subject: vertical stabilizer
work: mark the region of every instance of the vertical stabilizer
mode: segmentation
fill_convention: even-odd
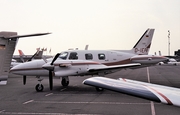
[[[24,56],[25,56],[22,50],[18,50],[20,59],[23,63],[24,61]]]
[[[131,51],[136,54],[139,55],[147,55],[150,49],[151,43],[153,37],[154,31],[154,29],[147,29],[140,39],[139,40],[135,45]]]
[[[20,56],[24,56],[25,55],[22,50],[18,50]]]

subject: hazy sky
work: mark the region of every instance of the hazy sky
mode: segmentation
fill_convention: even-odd
[[[150,54],[154,54],[154,52],[158,52],[160,50],[164,55],[168,55],[168,30],[170,30],[171,51],[171,55],[173,55],[175,50],[180,49],[180,0],[0,0],[0,31],[15,31],[19,34],[27,34],[43,32],[52,32],[52,34],[45,36],[28,38],[24,38],[20,39],[17,45],[15,53],[16,55],[18,49],[22,49],[25,54],[33,54],[38,47],[51,49],[51,54],[55,54],[64,50],[71,48],[75,48],[84,49],[85,45],[89,43],[89,49],[118,49],[120,50],[131,49],[148,27],[149,28],[154,28],[155,30],[153,41],[151,47]]]

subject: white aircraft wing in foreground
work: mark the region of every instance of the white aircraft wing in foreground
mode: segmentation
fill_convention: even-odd
[[[137,81],[133,80],[125,79],[120,78],[119,80],[102,77],[91,77],[93,78],[89,78],[83,81],[84,84],[87,85],[93,86],[97,88],[101,88],[110,90],[126,94],[142,98],[154,101],[163,103],[165,104],[179,106],[180,108],[180,89],[166,86],[153,84],[144,82]]]

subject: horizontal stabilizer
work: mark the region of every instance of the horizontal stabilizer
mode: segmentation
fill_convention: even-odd
[[[21,35],[15,35],[7,37],[3,37],[3,38],[8,39],[18,38],[27,37],[39,36],[51,34],[52,33],[35,33],[37,34],[33,34]]]
[[[9,72],[10,66],[11,68],[11,63],[14,51],[19,38],[25,37],[29,37],[38,36],[50,34],[51,33],[38,33],[32,34],[22,35],[18,35],[17,32],[11,32],[5,31],[1,31],[0,34],[0,85],[5,85],[7,82]]]

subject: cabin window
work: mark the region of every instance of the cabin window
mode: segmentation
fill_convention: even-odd
[[[93,55],[90,53],[86,54],[85,55],[85,59],[88,60],[92,60],[93,59]]]
[[[78,59],[78,55],[77,52],[71,52],[69,58],[69,59],[76,60]]]
[[[68,52],[64,52],[60,54],[59,57],[60,58],[64,60],[66,60],[68,55]]]
[[[101,53],[102,54],[98,54],[99,61],[100,60],[105,60],[105,54]]]

